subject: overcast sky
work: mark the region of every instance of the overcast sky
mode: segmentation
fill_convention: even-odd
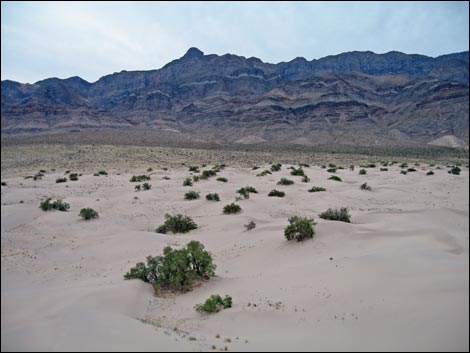
[[[220,54],[230,53],[248,57],[255,56],[264,61],[275,63],[302,56],[309,60],[355,50],[382,53],[394,50],[433,56],[469,50],[469,2],[271,2],[209,3],[141,2],[73,2],[1,2],[1,78],[32,83],[45,78],[79,76],[91,82],[104,75],[123,70],[143,70],[156,69],[181,56],[193,45],[207,54]]]

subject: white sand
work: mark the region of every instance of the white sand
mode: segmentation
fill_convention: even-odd
[[[329,173],[318,167],[304,168],[312,182],[303,183],[283,166],[283,170],[264,177],[254,176],[260,171],[227,169],[218,174],[229,178],[228,184],[212,178],[184,188],[181,183],[189,173],[184,169],[161,171],[151,177],[152,190],[136,192],[128,174],[99,177],[84,174],[79,181],[55,184],[58,173],[45,175],[43,180],[4,179],[9,185],[1,187],[1,350],[8,350],[75,350],[196,351],[227,347],[231,351],[271,350],[275,351],[398,350],[469,351],[469,175],[466,167],[460,176],[449,175],[446,168],[429,177],[418,166],[418,172],[401,175],[396,165],[387,172],[369,168],[367,175],[358,175],[358,171],[339,170],[343,183],[327,180]],[[171,298],[156,298],[150,285],[137,280],[125,281],[122,276],[129,268],[149,255],[158,255],[166,245],[182,245],[193,239],[201,241],[214,256],[217,266],[216,277],[191,292]],[[316,217],[316,238],[300,243],[286,241],[283,235],[288,216],[294,214]],[[152,231],[163,222],[165,213],[183,213],[192,216],[200,228],[185,235],[162,235]],[[208,317],[197,313],[192,308],[212,294],[232,295],[234,307]],[[234,201],[236,189],[247,185],[254,186],[260,192],[239,203],[244,211],[237,215],[222,215],[222,206]],[[317,215],[328,207],[350,207],[353,224],[321,220]],[[44,212],[38,208],[39,201],[48,196],[62,198],[72,206],[70,212]],[[101,215],[97,220],[83,221],[77,215],[81,207],[94,207]],[[201,200],[185,201],[182,196],[189,190],[201,191]],[[219,192],[222,202],[208,202],[204,197],[207,192]],[[292,186],[276,186],[282,175],[297,181]],[[272,188],[286,191],[285,198],[266,197]],[[307,193],[312,185],[327,187],[327,192]],[[358,186],[367,180],[373,192],[361,191]],[[252,219],[258,224],[254,230],[246,231],[244,227]],[[161,180],[164,175],[170,176],[172,180]]]

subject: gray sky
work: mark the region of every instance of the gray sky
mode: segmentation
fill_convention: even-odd
[[[189,47],[197,47],[207,54],[220,54],[231,53],[248,57],[255,56],[267,62],[289,61],[301,55],[309,60],[355,50],[382,53],[394,50],[433,56],[469,50],[469,2],[256,2],[217,3],[133,2],[33,2],[1,2],[1,78],[30,83],[50,77],[66,78],[77,75],[93,83],[101,76],[124,70],[147,70],[160,68],[171,60],[181,57]]]

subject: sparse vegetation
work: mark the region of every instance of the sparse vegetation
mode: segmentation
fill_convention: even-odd
[[[303,176],[305,175],[304,171],[300,166],[298,169],[294,168],[292,169],[290,174],[294,176]]]
[[[206,195],[206,200],[211,201],[220,201],[220,197],[219,197],[218,193],[210,193]]]
[[[342,179],[339,177],[335,175],[331,175],[333,176],[329,176],[331,177],[327,179],[329,180],[333,180],[337,181],[342,182]]]
[[[456,175],[460,175],[461,169],[459,166],[454,166],[447,172],[450,174]]]
[[[326,170],[327,172],[332,173],[336,173],[337,169],[338,168],[330,168]]]
[[[268,174],[272,175],[270,174],[273,174],[268,170],[264,170],[264,171],[256,175],[259,176],[264,176]]]
[[[241,211],[241,207],[238,205],[234,203],[232,203],[225,206],[224,205],[223,212],[225,214],[235,214],[240,212]]]
[[[193,182],[192,182],[191,178],[188,177],[187,179],[186,177],[183,183],[183,186],[193,186]],[[199,178],[198,179],[199,181]]]
[[[1,184],[1,186],[7,186],[7,183],[2,181]]]
[[[148,180],[150,180],[150,176],[146,175],[139,175],[137,176],[133,175],[130,180],[130,182],[140,182]]]
[[[98,175],[103,175],[107,176],[109,174],[104,170],[100,170],[101,171],[98,171],[97,175],[100,176]]]
[[[418,171],[414,168],[408,168],[407,171],[410,172],[415,172]]]
[[[268,193],[268,197],[283,197],[285,196],[285,192],[274,189],[272,190]]]
[[[382,167],[381,166],[380,171],[388,171],[388,168]]]
[[[179,214],[172,216],[166,213],[165,217],[165,221],[163,225],[159,226],[156,230],[157,233],[165,234],[170,231],[173,233],[186,233],[192,230],[197,229],[197,225],[189,216],[185,216],[181,214]]]
[[[365,169],[360,169],[359,171],[359,175],[363,175],[367,174],[367,170]]]
[[[428,175],[434,175],[434,172],[433,171],[429,171],[425,174]]]
[[[227,178],[223,177],[219,177],[215,180],[222,182],[226,182],[229,180]]]
[[[270,169],[272,172],[276,172],[281,170],[281,168],[282,164],[276,163],[278,164],[273,164]]]
[[[303,182],[307,183],[310,182],[310,178],[306,175],[304,175],[302,179],[302,183]]]
[[[84,220],[88,220],[99,217],[98,212],[91,208],[82,208],[80,211],[79,216],[83,218]]]
[[[172,291],[185,292],[191,290],[195,282],[210,279],[215,273],[216,266],[213,262],[212,255],[206,250],[202,244],[196,241],[191,241],[183,249],[173,249],[169,247],[164,248],[162,256],[147,256],[145,265],[142,261],[127,272],[124,276],[125,279],[139,279],[152,284],[157,292],[164,291]]]
[[[256,189],[255,188],[250,186],[245,186],[247,187],[240,188],[239,190],[235,191],[242,196],[246,199],[247,199],[251,196],[248,195],[251,193],[258,193]]]
[[[203,180],[207,179],[212,176],[214,176],[218,173],[214,170],[204,170],[201,175],[200,179],[205,179]]]
[[[51,198],[47,198],[47,199],[41,202],[39,207],[44,211],[54,210],[63,211],[67,211],[70,207],[71,206],[67,203],[60,200],[54,200],[53,202]]]
[[[78,179],[78,174],[76,173],[70,173],[69,178],[71,181],[77,181]]]
[[[367,182],[363,184],[361,184],[360,189],[362,190],[371,191],[372,189],[367,183]]]
[[[289,224],[284,231],[284,235],[287,240],[293,240],[302,241],[306,239],[313,238],[314,234],[314,229],[315,223],[313,219],[304,217],[292,216],[288,219]]]
[[[56,183],[62,183],[67,181],[67,178],[63,177],[60,177],[56,179]]]
[[[142,186],[143,190],[150,190],[151,188],[151,184],[147,183],[144,183]]]
[[[249,223],[244,225],[244,227],[245,227],[247,231],[254,229],[256,226],[256,224],[252,219]]]
[[[136,186],[134,187],[135,191],[140,191],[141,190],[141,186],[139,183],[138,185],[134,185]]]
[[[189,169],[190,172],[199,173],[200,171],[198,166],[190,166]]]
[[[326,220],[340,221],[350,223],[350,217],[348,208],[342,207],[344,208],[336,209],[332,209],[330,208],[326,211],[320,214],[319,217]]]
[[[312,188],[307,191],[310,192],[319,192],[326,191],[326,189],[322,187],[318,187],[314,186]]]
[[[186,200],[190,200],[199,199],[200,195],[198,192],[193,191],[189,191],[185,193],[184,197]]]
[[[216,313],[224,309],[227,309],[232,307],[232,299],[231,297],[227,295],[223,298],[219,295],[211,295],[211,297],[206,300],[203,304],[199,304],[194,307],[197,312],[206,313]]]
[[[401,170],[401,172],[400,173],[404,175],[408,174],[407,173],[407,171],[405,170]]]
[[[286,178],[281,178],[279,182],[276,184],[281,185],[290,185],[294,184],[294,181]]]

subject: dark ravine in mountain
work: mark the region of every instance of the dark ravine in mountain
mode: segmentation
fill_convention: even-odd
[[[50,78],[30,85],[7,80],[1,82],[1,136],[24,134],[75,131],[91,129],[124,128],[144,129],[155,134],[176,139],[225,143],[287,142],[310,145],[332,143],[371,145],[375,144],[438,143],[446,145],[468,144],[469,132],[469,51],[432,58],[421,55],[409,55],[398,52],[379,54],[368,52],[351,52],[310,61],[300,58],[276,64],[263,63],[259,58],[249,58],[233,55],[207,55],[195,48],[190,48],[182,58],[172,61],[159,70],[122,72],[104,76],[92,84],[78,77],[64,79]]]

